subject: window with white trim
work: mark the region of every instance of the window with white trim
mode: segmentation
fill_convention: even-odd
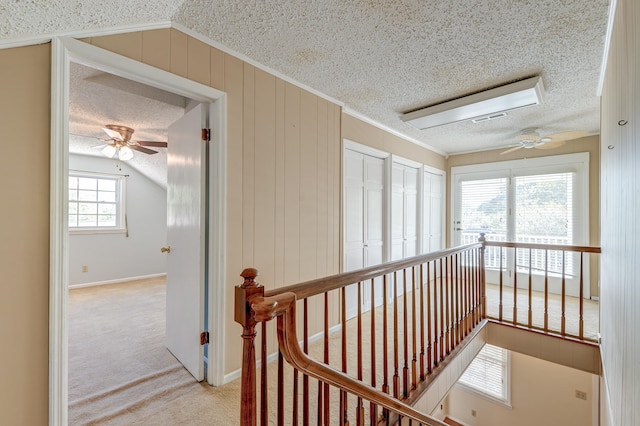
[[[123,198],[124,188],[124,176],[100,174],[71,172],[69,176],[69,185],[68,225],[70,231],[109,232],[123,231],[125,227]]]
[[[458,382],[462,387],[482,395],[496,401],[509,405],[510,403],[509,381],[510,377],[509,358],[509,351],[486,343],[484,346],[465,371]]]

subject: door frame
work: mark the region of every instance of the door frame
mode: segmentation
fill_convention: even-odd
[[[209,154],[210,171],[208,184],[210,189],[209,210],[210,230],[208,263],[209,267],[209,310],[208,327],[210,334],[209,359],[207,381],[215,386],[224,384],[224,374],[225,284],[226,200],[226,93],[69,37],[55,37],[52,41],[50,197],[50,254],[49,313],[49,425],[66,425],[68,421],[68,241],[67,199],[69,138],[69,88],[70,64],[74,62],[190,98],[199,102],[212,103],[214,112],[209,124],[212,133]]]

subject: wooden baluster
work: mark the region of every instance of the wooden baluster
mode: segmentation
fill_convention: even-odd
[[[407,270],[406,267],[403,271],[403,292],[404,290],[403,299],[403,359],[403,398],[406,398],[408,395],[409,372],[408,361],[409,356],[408,351],[408,305],[407,298],[409,297],[408,293],[407,284]]]
[[[268,384],[267,380],[268,374],[267,365],[268,367],[267,356],[267,323],[262,321],[261,334],[261,380],[260,423],[263,426],[268,425]]]
[[[549,250],[545,249],[545,268],[544,291],[544,331],[547,332],[548,330],[548,317],[549,319],[548,304],[549,299],[548,296],[549,291],[548,270],[548,251]]]
[[[444,259],[440,258],[440,280],[439,278],[440,286],[440,322],[439,320],[440,327],[439,360],[444,360],[444,331],[445,326],[444,317],[444,269],[443,260]]]
[[[375,292],[375,279],[371,278],[371,283],[371,326],[370,330],[371,350],[370,356],[371,382],[372,387],[376,388],[376,337]],[[370,403],[370,424],[375,425],[378,423],[378,412],[377,405],[373,403]]]
[[[450,352],[450,338],[449,340],[450,332],[450,300],[449,287],[450,283],[449,268],[449,257],[444,257],[444,300],[445,301],[444,305],[445,309],[444,316],[444,338],[445,352],[447,356]]]
[[[517,323],[517,248],[514,248],[514,266],[513,293],[513,324],[516,325]]]
[[[420,315],[420,347],[419,370],[419,380],[422,382],[425,378],[425,325],[428,323],[425,320],[424,291],[424,264],[421,264],[419,269],[420,277],[419,283],[420,289],[420,309],[419,307]],[[427,270],[428,272],[428,265]]]
[[[565,311],[566,305],[565,307],[566,299],[566,288],[565,265],[566,265],[565,258],[565,252],[563,249],[562,254],[562,278],[561,301],[561,335],[564,336],[566,331],[565,327],[566,325]]]
[[[486,308],[487,304],[486,295],[486,278],[485,255],[485,234],[481,232],[479,240],[482,244],[479,250],[479,264],[480,286],[480,295],[482,308],[481,311],[481,318],[484,319],[487,317]]]
[[[299,403],[298,398],[299,391],[298,389],[299,385],[299,381],[298,379],[299,373],[297,369],[294,369],[293,374],[293,378],[292,401],[292,416],[291,425],[297,426],[298,420],[299,415],[298,410]],[[308,396],[308,392],[306,395]]]
[[[382,391],[388,394],[389,392],[389,383],[388,376],[389,378],[388,365],[388,315],[387,308],[388,304],[387,283],[387,275],[383,275],[383,280],[383,319],[382,317],[383,322],[382,326],[383,330],[383,378]],[[389,420],[389,413],[386,408],[382,412],[385,419]]]
[[[431,288],[432,290],[431,281],[431,274],[430,261],[427,264],[427,278],[426,283],[427,305],[427,311],[426,315],[427,319],[427,371],[430,375],[432,371],[433,360],[432,353],[433,346],[432,345],[432,318],[433,312],[432,305]]]
[[[308,315],[308,298],[304,298],[303,303],[303,349],[304,353],[309,354]],[[309,420],[309,378],[307,375],[303,375],[303,424],[307,425]],[[297,375],[297,371],[295,371],[295,385],[296,387],[294,397],[294,410],[296,414],[294,417],[297,425],[298,414],[297,416],[298,406],[297,388],[298,384]],[[319,411],[322,404],[320,397],[317,404]]]
[[[528,292],[528,327],[531,328],[532,326],[532,250],[533,249],[529,248],[529,261]]]
[[[460,306],[460,285],[461,287],[459,268],[458,254],[456,253],[453,259],[454,263],[454,277],[455,303],[455,343],[454,347],[457,347],[459,345],[461,338],[460,315],[461,311]]]
[[[346,287],[342,287],[342,301],[341,320],[342,332],[341,336],[342,362],[342,371],[347,374],[347,347],[346,340],[347,336],[346,334],[347,330],[346,307]],[[342,419],[342,424],[348,424],[348,408],[347,393],[344,391],[340,391],[340,408],[341,412],[339,418]]]
[[[362,381],[363,371],[362,346],[362,283],[358,281],[357,288],[358,295],[357,298],[357,377],[359,381]],[[359,396],[357,397],[356,414],[356,423],[361,425],[364,421],[362,416],[363,406],[363,399]]]
[[[469,249],[463,253],[464,257],[464,270],[465,292],[466,307],[465,320],[465,324],[466,334],[469,334],[471,332],[473,325],[471,320],[472,310],[472,303],[470,279],[469,256]]]
[[[394,368],[393,383],[393,396],[398,399],[399,395],[399,375],[398,342],[398,298],[398,292],[397,273],[395,270],[393,275],[394,279],[394,305],[393,320],[394,324],[393,343]]]
[[[499,313],[498,318],[501,323],[503,319],[503,253],[504,249],[501,247],[499,247],[499,254],[500,252],[499,259],[500,264],[499,273]]]
[[[580,271],[579,288],[580,286],[579,295],[579,337],[582,341],[584,337],[584,294],[583,283],[584,285],[583,278],[583,257],[584,253],[580,251]]]
[[[279,349],[278,352],[278,361],[277,384],[277,425],[280,426],[284,425],[284,369],[283,356]]]
[[[325,291],[324,296],[324,362],[329,365],[329,293]],[[328,426],[330,423],[330,388],[329,384],[324,384],[323,412],[324,424]]]
[[[253,316],[250,300],[255,297],[262,297],[264,294],[264,287],[254,281],[258,274],[258,270],[251,268],[247,268],[240,273],[244,280],[241,285],[235,287],[235,300],[234,319],[243,326],[242,339],[243,337],[243,357],[242,362],[241,385],[240,424],[243,426],[255,426],[257,421],[256,386],[256,377],[255,330],[256,322]]]
[[[413,354],[411,370],[411,389],[416,389],[417,383],[417,368],[418,370],[417,361],[417,320],[416,297],[416,271],[415,266],[412,269],[412,344]]]

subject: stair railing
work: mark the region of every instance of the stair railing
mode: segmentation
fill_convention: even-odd
[[[371,424],[400,422],[404,419],[427,425],[444,425],[440,421],[412,408],[444,366],[446,358],[454,354],[469,339],[473,329],[485,318],[483,282],[484,245],[476,243],[268,291],[255,281],[259,271],[250,268],[243,271],[244,283],[235,288],[235,318],[243,327],[243,351],[241,389],[241,425],[256,425],[259,417],[260,424]],[[259,335],[260,376],[258,381],[255,342]],[[277,336],[267,326],[277,317]],[[302,329],[300,341],[296,329]]]

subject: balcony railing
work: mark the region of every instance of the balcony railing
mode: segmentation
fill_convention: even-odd
[[[548,266],[543,269],[544,284],[541,293],[534,286],[534,250],[542,250],[548,260],[548,252],[579,253],[580,260],[589,253],[599,253],[600,248],[486,241],[268,291],[256,282],[257,272],[254,268],[243,271],[244,284],[236,287],[236,319],[244,328],[241,425],[294,424],[394,424],[405,419],[418,424],[443,425],[440,421],[412,408],[443,369],[448,359],[460,351],[487,317],[543,332],[586,341],[592,340],[592,331],[585,332],[585,315],[591,315],[580,298],[576,300],[567,294],[566,262],[560,269],[559,293],[554,296]],[[524,251],[523,264],[529,272],[525,280],[518,272],[510,282],[503,279],[509,249],[516,259]],[[497,268],[484,268],[490,249],[497,257]],[[499,271],[496,282],[485,283],[487,270]],[[578,277],[582,289],[584,264],[581,260]],[[356,311],[354,318],[348,319],[347,312]]]

